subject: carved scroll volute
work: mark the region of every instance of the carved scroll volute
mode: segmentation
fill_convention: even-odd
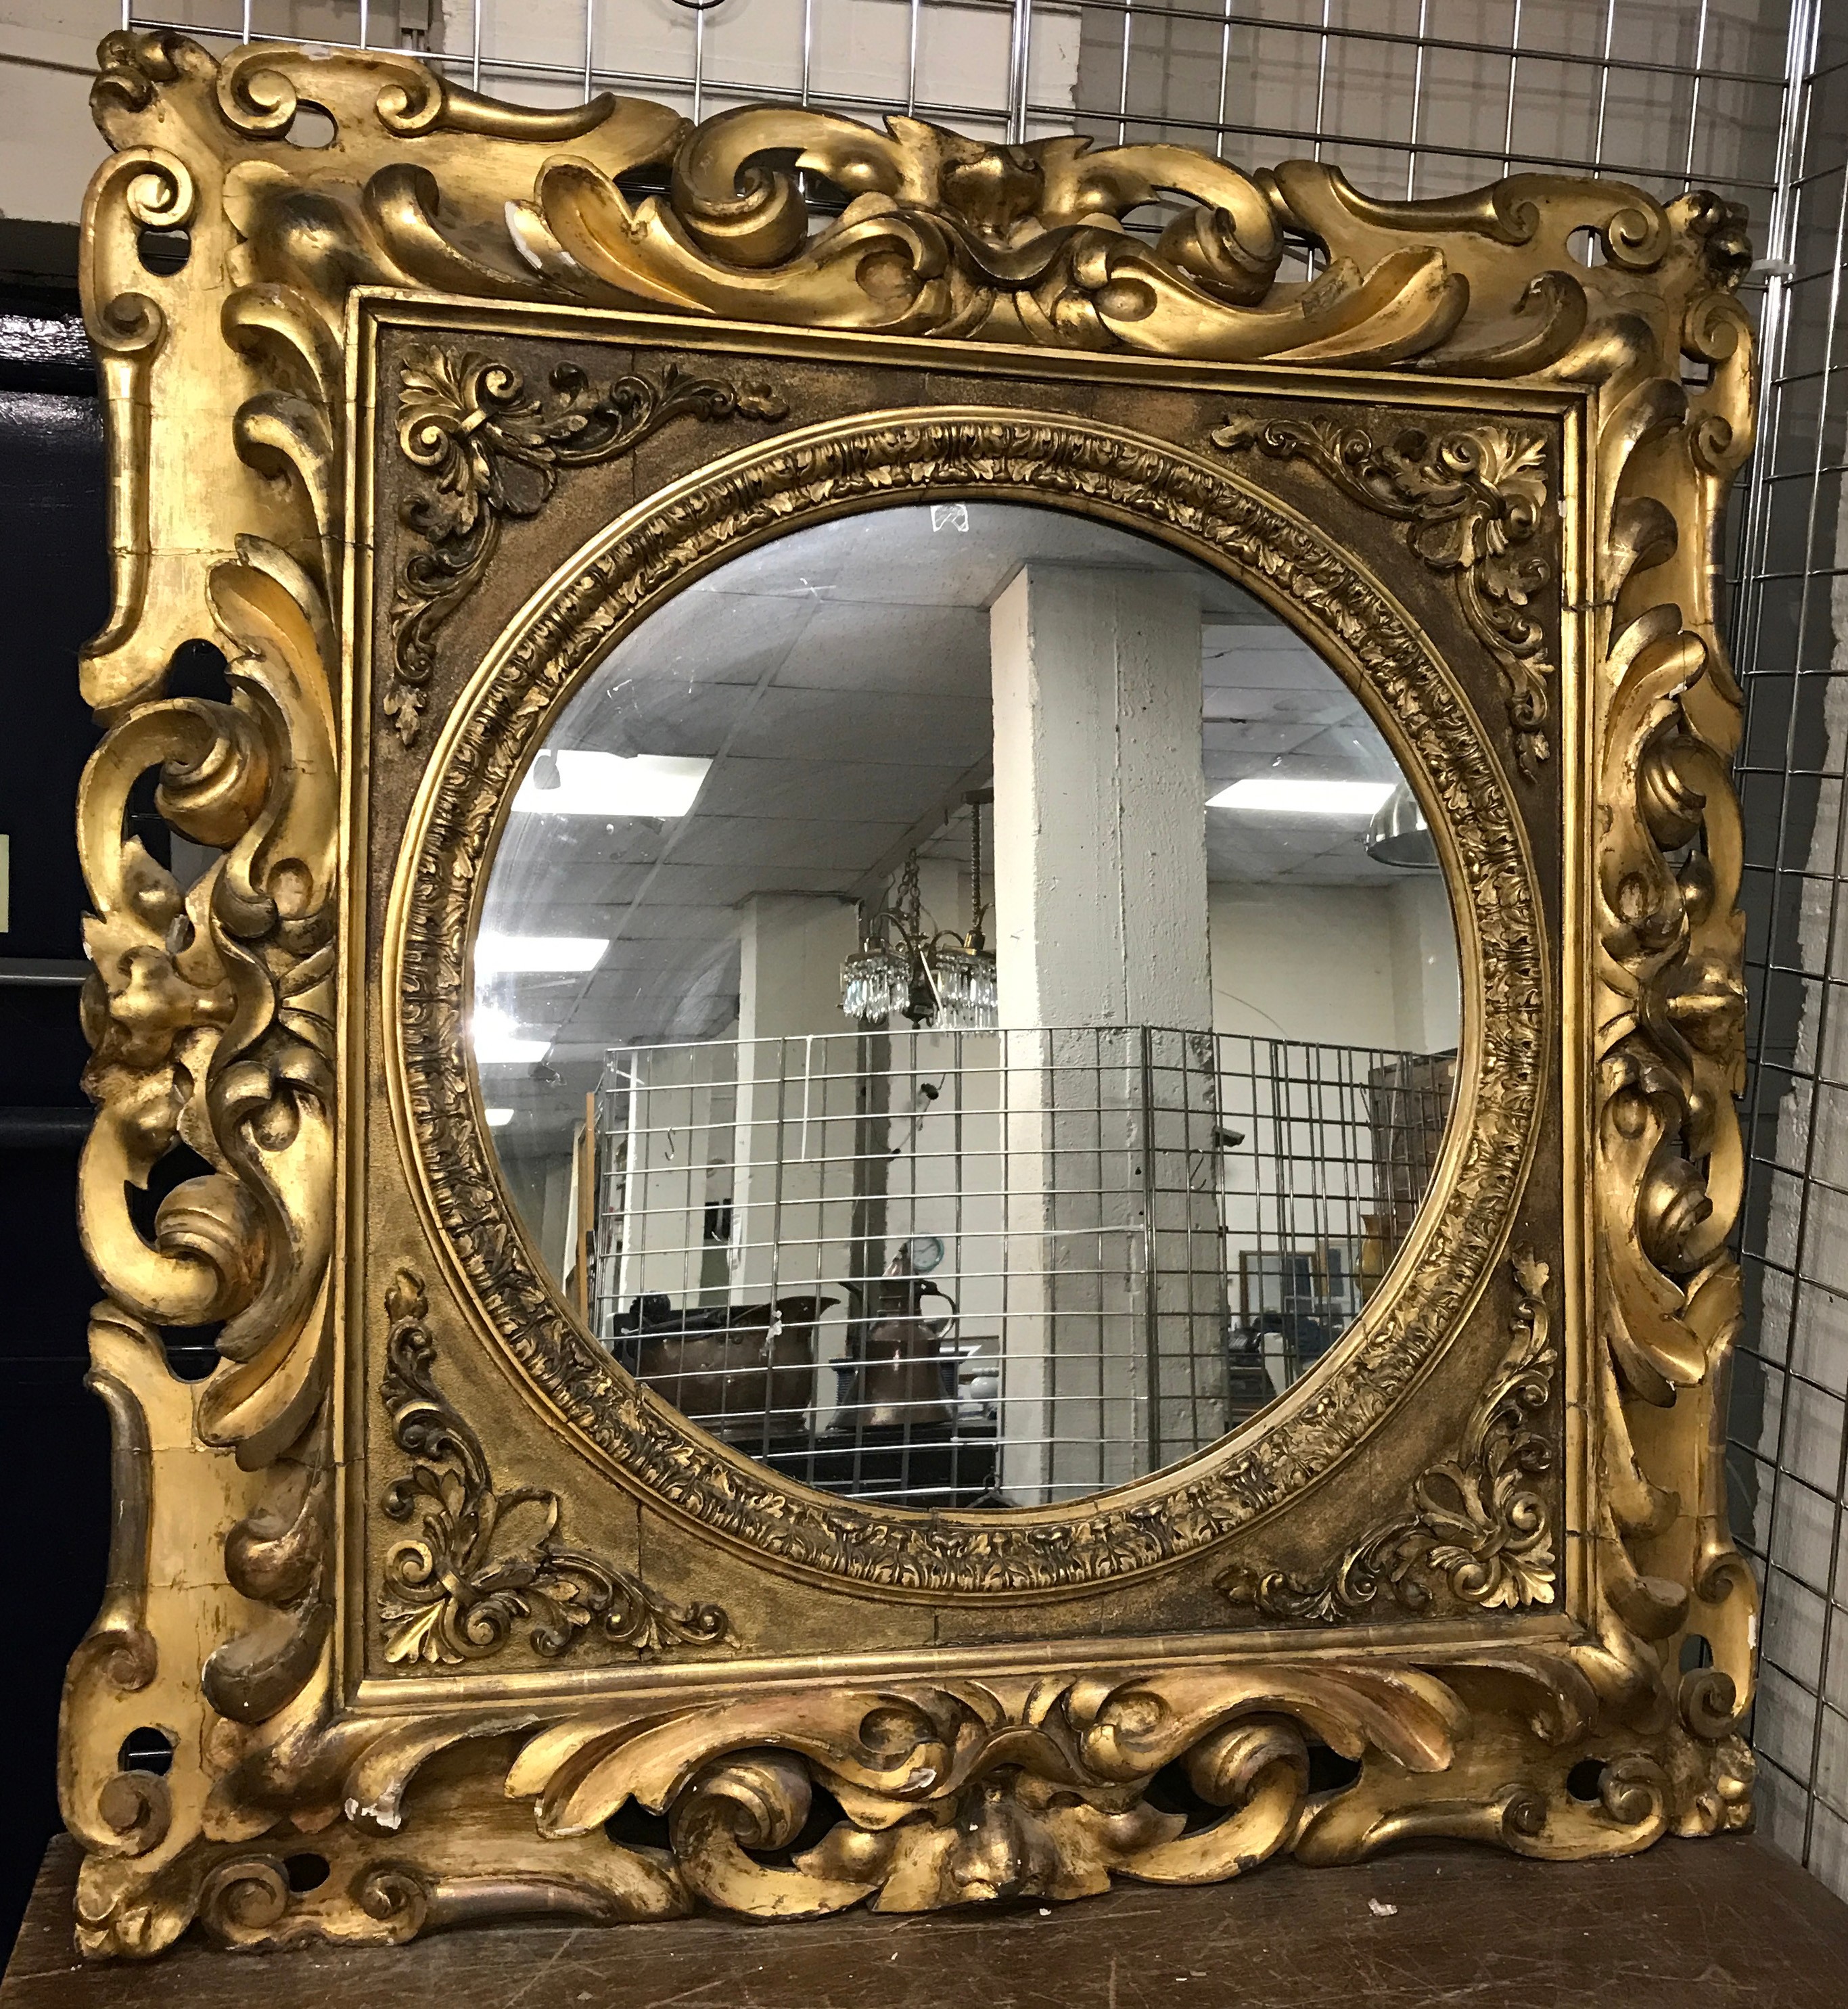
[[[94,108],[115,154],[99,172],[87,201],[85,306],[109,404],[115,604],[108,625],[85,652],[85,695],[107,710],[154,693],[180,644],[214,636],[204,578],[248,534],[277,543],[314,573],[331,605],[338,596],[331,569],[341,529],[336,474],[342,411],[338,360],[347,292],[357,283],[412,285],[501,298],[543,297],[547,286],[501,221],[508,196],[529,193],[540,159],[561,140],[609,176],[670,153],[685,121],[663,106],[606,96],[563,113],[521,112],[446,84],[413,60],[374,51],[360,62],[330,62],[289,46],[256,46],[218,66],[196,44],[165,30],[111,34],[101,46]],[[500,238],[489,263],[444,236],[441,213],[486,207]],[[149,270],[139,253],[143,231],[186,232],[186,262],[172,272]],[[335,136],[311,154],[289,140],[290,126],[304,103],[331,117]],[[229,427],[206,419],[227,409],[237,415]]]
[[[1375,1754],[1399,1777],[1444,1771],[1469,1720],[1454,1692],[1432,1675],[1405,1668],[1360,1670],[1286,1664],[1117,1678],[1053,1676],[749,1699],[715,1709],[681,1710],[639,1725],[619,1711],[589,1715],[531,1739],[507,1776],[509,1795],[536,1795],[541,1831],[564,1839],[588,1830],[634,1802],[668,1813],[677,1860],[690,1889],[708,1903],[763,1918],[819,1915],[869,1900],[876,1910],[905,1912],[1011,1897],[1076,1897],[1106,1889],[1113,1875],[1169,1885],[1219,1880],[1253,1868],[1289,1841],[1307,1815],[1308,1738],[1356,1759]],[[1145,1797],[1150,1780],[1175,1764],[1220,1817],[1195,1830]],[[788,1866],[764,1863],[758,1852],[788,1848],[812,1811],[816,1785],[826,1787],[844,1817]]]
[[[119,1303],[157,1323],[225,1323],[218,1345],[231,1361],[262,1360],[267,1383],[321,1289],[331,1241],[332,876],[336,781],[327,693],[321,673],[326,627],[312,581],[282,554],[246,540],[243,563],[218,568],[212,584],[231,660],[232,704],[184,699],[139,707],[114,727],[86,772],[80,823],[80,851],[97,911],[86,928],[94,971],[85,999],[94,1056],[85,1079],[100,1111],[83,1156],[80,1215],[92,1265]],[[122,829],[129,790],[141,773],[161,764],[161,803],[171,822],[222,856],[185,892]],[[155,1161],[183,1140],[214,1168],[179,1187],[161,1205],[151,1246],[128,1217],[124,1189],[144,1183]],[[278,1450],[303,1426],[313,1401],[299,1395],[266,1417],[260,1437]],[[201,1398],[207,1436],[221,1435],[228,1392],[216,1384]],[[257,1463],[249,1420],[232,1434]]]
[[[115,1919],[126,1858],[186,1851],[198,1837],[211,1784],[211,1713],[253,1722],[289,1703],[315,1676],[332,1606],[320,1568],[331,1504],[326,1476],[327,1306],[332,1231],[335,836],[338,781],[329,681],[331,635],[317,580],[280,547],[246,537],[234,560],[211,568],[204,591],[225,660],[229,701],[158,698],[122,710],[85,774],[80,807],[80,854],[96,910],[85,930],[93,965],[83,1010],[94,1053],[84,1082],[98,1107],[80,1170],[80,1214],[87,1250],[109,1299],[92,1325],[92,1350],[118,1434],[118,1498],[147,1501],[135,1541],[119,1543],[111,1604],[145,1611],[147,1635],[179,1647],[172,1665],[145,1667],[126,1647],[79,1656],[67,1695],[66,1751],[91,1754],[65,1766],[66,1815],[77,1833],[97,1835],[80,1900],[91,1917]],[[158,770],[158,806],[172,827],[216,855],[188,887],[123,834],[129,790],[148,769]],[[169,1898],[111,1923],[99,1943],[150,1950],[184,1926],[194,1902],[182,1878]],[[175,1749],[161,1780],[99,1778],[93,1769],[135,1727],[159,1729]],[[172,1190],[144,1239],[126,1197],[180,1143],[210,1168]],[[172,1376],[157,1329],[217,1323],[220,1367],[198,1384]],[[198,1454],[202,1443],[225,1451],[214,1469],[149,1491],[153,1465]],[[196,1553],[208,1532],[228,1538],[216,1564]],[[112,1608],[98,1637],[123,1629]]]
[[[1592,449],[1597,519],[1612,525],[1589,616],[1595,729],[1602,749],[1595,924],[1596,1147],[1599,1200],[1598,1444],[1605,1511],[1597,1573],[1609,1617],[1604,1642],[1584,1663],[1614,1706],[1678,1713],[1696,1738],[1722,1740],[1750,1694],[1756,1590],[1726,1534],[1723,1467],[1716,1446],[1724,1405],[1724,1363],[1738,1323],[1740,1278],[1726,1246],[1742,1193],[1743,1154],[1733,1097],[1742,1082],[1744,1001],[1739,814],[1726,771],[1738,730],[1739,696],[1711,615],[1715,527],[1726,484],[1750,447],[1751,383],[1744,317],[1731,291],[1749,258],[1738,211],[1698,195],[1668,205],[1655,307],[1606,331],[1594,381]],[[1693,1635],[1713,1664],[1680,1674],[1681,1648]],[[1683,384],[1683,361],[1708,369],[1705,384]]]
[[[227,290],[237,239],[223,203],[228,154],[211,97],[217,66],[182,37],[117,36],[103,44],[95,102],[117,152],[99,172],[86,199],[84,290],[87,324],[101,365],[112,461],[110,501],[116,602],[108,625],[84,652],[84,695],[107,712],[158,693],[172,655],[184,642],[214,634],[203,588],[211,555],[229,555],[238,533],[255,533],[287,544],[299,534],[292,498],[242,466],[221,427],[200,424],[206,395],[214,407],[238,366],[225,353],[214,309]],[[179,271],[156,271],[140,255],[143,231],[170,232],[165,250],[186,254]]]
[[[1068,136],[1019,146],[993,146],[908,118],[890,117],[883,134],[858,121],[805,108],[755,106],[723,112],[686,136],[676,158],[670,199],[648,198],[632,210],[622,193],[586,163],[561,159],[546,169],[529,229],[549,231],[579,267],[621,291],[674,307],[763,320],[909,332],[1168,349],[1188,331],[1193,353],[1225,338],[1226,311],[1262,300],[1274,282],[1283,248],[1278,221],[1257,185],[1233,167],[1179,147],[1124,147],[1092,154],[1087,141]],[[1172,193],[1194,201],[1152,250],[1122,230],[1124,216]],[[840,219],[812,236],[798,175],[822,175],[851,198]]]
[[[1417,255],[1439,268],[1467,303],[1467,318],[1428,360],[1432,368],[1497,377],[1535,374],[1556,365],[1579,344],[1603,283],[1658,260],[1670,241],[1662,208],[1641,191],[1618,182],[1567,183],[1542,175],[1517,175],[1465,195],[1418,201],[1383,201],[1362,196],[1338,170],[1319,162],[1292,160],[1261,178],[1284,216],[1361,271],[1381,269],[1388,260]],[[1597,238],[1611,266],[1588,268],[1571,242],[1579,232]]]
[[[58,1788],[62,1816],[87,1852],[80,1880],[78,1931],[83,1943],[88,1921],[112,1919],[108,1940],[122,1951],[152,1953],[175,1938],[193,1918],[196,1876],[166,1867],[182,1862],[205,1820],[214,1720],[198,1685],[200,1646],[220,1636],[225,1626],[261,1615],[209,1568],[200,1573],[195,1500],[173,1481],[175,1467],[193,1454],[193,1388],[168,1369],[158,1333],[143,1322],[102,1307],[90,1324],[91,1385],[103,1398],[109,1416],[115,1509],[104,1603],[67,1670],[62,1703]],[[219,1510],[235,1518],[263,1497],[264,1475],[242,1472],[226,1460]],[[162,1773],[140,1762],[161,1739],[172,1746],[172,1765]],[[138,1755],[122,1755],[133,1738]]]

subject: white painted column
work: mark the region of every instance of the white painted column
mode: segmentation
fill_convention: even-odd
[[[1223,1288],[1210,1133],[1212,1008],[1201,733],[1201,615],[1197,586],[1184,575],[1033,566],[1016,576],[990,612],[995,750],[995,891],[1000,1019],[1008,1060],[1008,1297],[1003,1393],[1004,1488],[1022,1502],[1070,1496],[1128,1479],[1218,1433],[1200,1422],[1223,1414],[1220,1319]]]
[[[1440,873],[1407,873],[1405,883],[1387,890],[1393,907],[1392,930],[1397,1043],[1409,1051],[1431,1054],[1455,1049],[1459,1040],[1460,998],[1456,932],[1447,891]]]
[[[1202,735],[1201,617],[1198,585],[1185,574],[1031,566],[1018,573],[990,611],[995,760],[994,851],[1000,1017],[1003,1026],[1064,1026],[1142,1024],[1204,1030],[1212,1025]]]
[[[833,895],[772,894],[752,896],[740,909],[741,945],[739,1037],[742,1040],[790,1035],[845,1033],[851,1028],[841,1011],[841,966],[859,942],[855,906]]]
[[[855,909],[831,896],[761,895],[746,902],[740,912],[740,1004],[730,1292],[734,1304],[818,1293],[836,1299],[835,1320],[847,1309],[839,1282],[851,1228],[851,1169],[844,1163],[854,1133],[855,1030],[840,1010],[841,965],[858,944]],[[824,1412],[832,1402],[833,1377],[818,1373],[816,1394]],[[838,1324],[817,1354],[838,1350]]]
[[[699,1043],[628,1049],[619,1060],[630,1076],[628,1132],[624,1150],[624,1213],[617,1284],[618,1302],[625,1308],[635,1297],[662,1293],[679,1309],[700,1304],[706,1273],[704,1230],[710,1159],[723,1148],[728,1126],[713,1105],[730,1097],[729,1062],[722,1049]]]

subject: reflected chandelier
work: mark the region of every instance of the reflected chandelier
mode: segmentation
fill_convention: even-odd
[[[972,823],[970,927],[965,935],[935,929],[922,904],[918,853],[908,856],[894,898],[864,920],[859,949],[841,966],[843,1014],[866,1027],[875,1026],[900,1012],[918,1028],[944,1031],[993,1030],[998,1021],[997,959],[986,948],[983,931],[982,805],[992,797],[986,792],[968,798]]]

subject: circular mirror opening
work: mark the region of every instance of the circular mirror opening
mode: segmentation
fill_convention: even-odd
[[[679,594],[627,636],[579,687],[522,778],[495,853],[473,953],[472,1054],[501,1171],[541,1266],[614,1360],[735,1449],[827,1491],[922,1508],[1038,1507],[1133,1480],[1241,1428],[1325,1355],[1360,1313],[1405,1242],[1432,1178],[1453,1096],[1460,999],[1455,930],[1434,844],[1406,777],[1355,693],[1296,632],[1220,573],[1131,533],[1026,504],[898,506],[805,529],[737,557]]]

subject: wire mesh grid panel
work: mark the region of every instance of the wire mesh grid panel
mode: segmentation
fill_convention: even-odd
[[[1658,192],[1702,182],[1767,203],[1772,193],[1786,64],[1786,8],[1778,0],[184,0],[137,7],[130,0],[124,25],[172,26],[235,41],[267,37],[335,46],[416,49],[460,83],[538,105],[577,101],[604,89],[653,94],[699,118],[746,101],[781,100],[872,117],[896,112],[944,120],[983,137],[1022,139],[1078,129],[1103,144],[1167,139],[1253,161],[1304,152],[1337,158],[1359,185],[1381,196],[1444,194],[1521,168],[1595,170],[1626,175]]]
[[[593,1329],[629,1369],[714,1433],[812,1484],[921,1504],[1036,1504],[1129,1479],[1207,1445],[1248,1418],[1327,1351],[1386,1273],[1432,1177],[1454,1086],[1451,1058],[1140,1027],[965,1033],[891,1031],[632,1048],[613,1054],[588,1121],[595,1214],[586,1238],[586,1297]]]
[[[1761,1818],[1772,1836],[1848,1895],[1848,1583],[1843,1390],[1848,1389],[1848,1072],[1839,993],[1848,964],[1841,884],[1848,870],[1840,810],[1848,732],[1843,639],[1848,635],[1848,565],[1839,507],[1844,427],[1842,288],[1848,239],[1844,180],[1848,45],[1835,9],[1800,13],[1793,26],[1793,80],[1770,250],[1774,269],[1764,318],[1760,440],[1736,562],[1735,648],[1747,697],[1738,777],[1745,813],[1750,1062],[1744,1106],[1748,1161],[1741,1236],[1747,1292],[1745,1330],[1736,1366],[1731,1451],[1736,1526],[1765,1582],[1764,1634],[1754,1737],[1761,1759]]]

